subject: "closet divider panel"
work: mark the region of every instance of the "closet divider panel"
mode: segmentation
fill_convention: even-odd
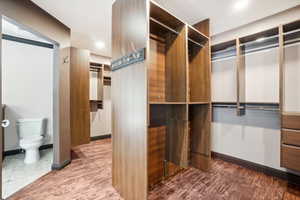
[[[236,59],[237,65],[237,114],[240,115],[244,115],[245,113],[245,108],[243,105],[245,104],[246,100],[246,80],[245,61],[245,55],[242,54],[243,48],[241,45],[241,42],[239,38],[237,38],[236,41],[236,48],[237,54],[236,52],[237,57],[237,61]]]
[[[177,35],[172,33],[168,33],[166,39],[166,64],[165,62],[166,70],[166,98],[167,102],[187,102],[186,95],[186,81],[187,65],[186,50],[187,52],[186,45],[186,26],[184,26],[179,29],[179,34]]]
[[[147,144],[148,140],[147,131],[147,99],[147,61],[143,61],[115,70],[113,69],[111,86],[112,94],[112,111],[113,118],[112,145],[113,149],[112,158],[112,184],[124,199],[129,200],[146,200],[148,189],[147,162]],[[112,20],[112,60],[114,61],[142,49],[147,47],[147,42],[149,37],[148,28],[148,13],[149,2],[145,0],[116,0],[113,5]]]
[[[211,108],[210,104],[196,104],[194,105],[189,105],[189,122],[190,144],[190,164],[194,167],[206,171],[210,169],[211,149],[210,141],[211,137]]]

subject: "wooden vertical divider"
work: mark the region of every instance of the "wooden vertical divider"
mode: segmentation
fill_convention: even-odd
[[[241,45],[240,40],[238,37],[236,40],[236,47],[237,71],[237,115],[239,115],[240,116],[245,114],[245,105],[244,105],[246,100],[245,93],[246,86],[245,83],[245,57],[242,52],[242,48]]]

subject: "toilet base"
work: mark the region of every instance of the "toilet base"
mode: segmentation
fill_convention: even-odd
[[[35,149],[26,149],[25,152],[25,156],[24,163],[27,164],[32,164],[37,162],[37,160],[38,162],[40,158],[39,149],[37,148]]]

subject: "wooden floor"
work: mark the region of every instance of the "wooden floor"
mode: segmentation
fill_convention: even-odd
[[[194,169],[188,169],[156,187],[150,193],[149,200],[184,200],[196,200],[200,199],[207,200],[246,200],[250,199],[255,200],[300,200],[300,188],[293,187],[286,182],[282,180],[264,175],[220,160],[213,160],[212,169],[208,174]],[[111,185],[111,142],[108,138],[107,140],[96,141],[76,148],[73,155],[74,159],[71,164],[61,171],[53,171],[46,175],[9,198],[11,200],[114,200],[121,199]]]

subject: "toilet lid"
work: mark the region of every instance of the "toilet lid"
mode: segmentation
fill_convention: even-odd
[[[20,144],[23,144],[36,142],[40,141],[44,138],[41,136],[37,136],[29,139],[22,139],[20,140]]]

